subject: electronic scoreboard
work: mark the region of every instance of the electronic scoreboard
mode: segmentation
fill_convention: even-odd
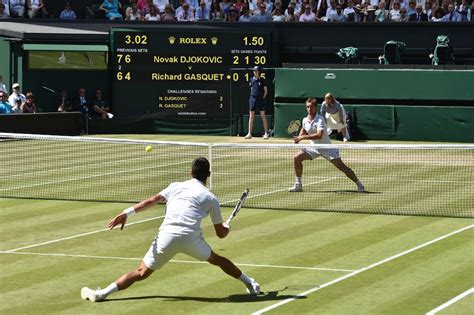
[[[274,66],[270,52],[272,44],[270,32],[221,29],[212,30],[156,29],[111,29],[111,64],[114,113],[119,116],[128,117],[151,115],[160,118],[172,117],[176,119],[180,117],[210,119],[229,119],[231,114],[230,103],[230,83],[248,82],[251,75],[251,69],[255,64],[264,68]],[[231,72],[230,68],[248,68],[248,71]],[[239,93],[249,94],[248,86]]]

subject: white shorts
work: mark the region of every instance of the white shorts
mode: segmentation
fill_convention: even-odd
[[[301,150],[306,153],[306,154],[310,156],[311,160],[317,158],[321,156],[325,158],[326,160],[330,161],[334,159],[340,158],[339,153],[339,149],[321,149],[305,148]]]
[[[197,233],[189,235],[176,235],[164,232],[160,232],[152,243],[148,251],[143,259],[144,264],[151,270],[156,270],[162,267],[178,253],[183,253],[202,261],[207,261],[211,254],[211,247],[206,242],[200,233]]]

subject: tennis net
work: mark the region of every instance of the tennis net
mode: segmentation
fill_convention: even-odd
[[[108,201],[130,203],[137,202],[157,193],[171,182],[187,180],[190,175],[191,160],[199,156],[207,157],[211,161],[212,175],[209,184],[223,206],[233,206],[244,189],[249,187],[250,193],[245,204],[247,208],[312,211],[347,212],[382,214],[417,215],[474,218],[474,145],[383,145],[353,144],[312,146],[308,145],[266,144],[213,144],[92,138],[7,134],[1,134],[0,146],[3,159],[10,163],[0,171],[0,197],[67,200]],[[287,192],[294,182],[293,155],[304,148],[324,150],[339,148],[339,154],[346,165],[352,169],[365,186],[367,193],[358,193],[356,185],[334,166],[323,158],[303,162],[303,192]],[[145,152],[145,146],[153,146],[153,152]]]

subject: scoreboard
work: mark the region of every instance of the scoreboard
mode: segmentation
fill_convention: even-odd
[[[229,119],[231,115],[230,88],[231,83],[240,85],[248,81],[251,75],[251,68],[256,65],[263,67],[273,67],[271,52],[271,33],[267,32],[220,29],[207,30],[161,29],[112,29],[110,34],[111,46],[112,99],[114,107],[114,113],[123,117],[133,117],[147,115],[163,118]],[[230,72],[230,68],[248,68],[248,71]],[[249,94],[248,84],[241,93]]]

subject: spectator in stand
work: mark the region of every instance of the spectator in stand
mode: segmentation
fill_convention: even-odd
[[[325,19],[323,20],[329,21],[331,17],[332,16],[336,14],[337,14],[336,5],[336,0],[331,0],[330,5],[331,6],[327,9]]]
[[[279,8],[281,13],[283,13],[284,12],[282,8],[282,4],[281,0],[275,0],[274,8],[273,9],[271,13],[271,15],[272,17],[275,13],[277,8]]]
[[[471,5],[470,9],[468,11],[468,21],[473,22],[474,22],[474,1]]]
[[[161,21],[168,22],[175,22],[176,20],[175,15],[174,17],[172,6],[169,4],[165,6],[165,10],[163,14],[161,16]]]
[[[428,21],[428,18],[427,14],[423,13],[423,8],[420,4],[416,6],[416,12],[410,15],[409,17],[409,21],[415,21],[419,22],[424,21]]]
[[[440,7],[438,7],[434,13],[434,15],[431,19],[431,21],[436,22],[440,22],[444,21],[444,10]]]
[[[6,19],[10,18],[9,14],[6,12],[5,8],[6,8],[4,4],[1,1],[0,4],[0,20],[2,19]]]
[[[334,22],[346,22],[347,18],[345,14],[343,14],[342,10],[342,6],[339,4],[337,4],[336,7],[336,14],[334,14],[330,17],[329,21]]]
[[[400,21],[401,19],[400,7],[401,7],[400,3],[397,1],[393,3],[393,7],[390,11],[389,13],[389,17],[390,21]]]
[[[271,17],[269,13],[266,11],[266,7],[265,3],[262,2],[259,7],[259,9],[260,11],[256,14],[252,16],[251,21],[252,22],[267,22],[271,21]]]
[[[455,10],[454,3],[453,5],[452,3],[448,5],[448,12],[443,18],[444,21],[447,22],[460,22],[462,21],[462,17],[461,14],[456,11]]]
[[[3,76],[0,75],[0,92],[4,92],[4,93],[8,94],[8,91],[6,86],[3,82]]]
[[[3,91],[0,91],[0,114],[8,114],[12,113],[12,107],[8,101],[7,93]]]
[[[148,7],[150,10],[150,12],[145,15],[144,20],[147,21],[160,21],[160,15],[159,15],[157,10],[155,6],[154,5],[150,5],[152,6]]]
[[[25,14],[25,6],[26,0],[10,0],[10,16],[13,17],[23,18]]]
[[[260,0],[251,0],[247,1],[244,1],[249,5],[249,9],[252,14],[251,15],[255,14],[255,13],[259,12],[259,6],[262,1]]]
[[[235,9],[237,9],[239,13],[239,15],[242,11],[244,4],[243,0],[237,0],[234,4]]]
[[[231,22],[238,22],[239,20],[239,14],[237,9],[232,5],[231,4],[229,11],[229,12],[226,16],[226,21]]]
[[[4,11],[7,16],[10,17],[10,0],[1,0],[0,3],[2,3],[4,6]]]
[[[61,112],[72,111],[72,105],[68,97],[68,95],[66,90],[62,90],[59,98],[58,105],[58,110],[56,111]]]
[[[223,11],[221,11],[218,0],[212,0],[212,3],[210,11],[210,20],[213,21],[224,21],[225,19],[225,15]]]
[[[467,0],[461,0],[461,4],[458,5],[455,10],[460,14],[463,22],[465,22],[469,21],[468,19],[468,15],[470,7]]]
[[[273,12],[274,6],[274,2],[273,4],[272,0],[264,0],[262,1],[266,6],[266,7],[267,14],[268,12],[271,18],[271,13]]]
[[[427,16],[429,21],[430,19],[431,21],[432,15],[435,12],[433,11],[432,10],[432,4],[430,0],[426,0],[423,9],[423,14],[424,12]]]
[[[27,0],[27,3],[28,11],[27,11],[29,18],[34,18],[39,16],[42,17],[47,17],[48,13],[44,4],[43,0]]]
[[[304,9],[305,9],[303,15],[302,13],[299,19],[299,22],[315,22],[316,20],[316,16],[311,10],[311,6],[308,4],[307,4]]]
[[[436,0],[431,0],[430,3],[431,3],[431,7],[432,17],[435,16],[435,13],[438,8],[440,8],[439,2]],[[443,9],[443,16],[445,12],[444,11]]]
[[[14,83],[12,86],[12,92],[8,100],[11,106],[14,107],[17,105],[17,100],[20,100],[20,104],[23,104],[26,100],[26,99],[25,95],[21,93],[20,86],[18,83]]]
[[[229,0],[222,0],[219,4],[220,10],[225,13],[229,13],[228,12],[230,8],[231,2],[230,4]]]
[[[299,20],[300,19],[296,16],[294,7],[293,6],[289,6],[287,9],[287,15],[286,13],[284,22],[298,22]]]
[[[112,118],[113,116],[110,112],[110,108],[108,103],[103,97],[103,93],[101,89],[96,89],[95,97],[89,104],[89,112],[91,116],[96,116],[96,117],[100,116],[103,119]]]
[[[182,6],[182,10],[179,11],[176,16],[177,20],[177,21],[184,22],[190,22],[194,21],[194,15],[191,9],[190,10],[190,6],[186,1]]]
[[[443,9],[446,15],[447,11],[448,13],[448,8],[450,1],[453,1],[451,0],[442,0],[441,5],[441,6]]]
[[[100,10],[104,12],[107,19],[112,20],[122,20],[123,16],[120,14],[119,9],[121,9],[121,3],[117,0],[104,0],[104,1],[100,7]]]
[[[78,95],[72,100],[72,110],[75,111],[80,111],[84,113],[88,113],[88,107],[89,101],[87,100],[85,88],[81,87],[78,91]]]
[[[145,8],[149,6],[151,4],[149,4],[150,2],[153,3],[152,0],[138,0],[137,3],[138,9],[143,12],[144,12]]]
[[[60,19],[65,20],[74,20],[76,19],[76,15],[74,11],[72,9],[71,11],[71,6],[69,1],[68,0],[65,4],[65,8],[60,14]]]
[[[409,0],[408,5],[408,7],[406,9],[407,15],[410,16],[412,14],[416,13],[416,0]]]
[[[316,18],[319,20],[321,20],[326,17],[327,11],[328,11],[328,7],[327,2],[322,0],[320,3],[319,7],[316,13]]]
[[[407,10],[405,8],[401,8],[403,9],[400,9],[400,20],[398,21],[403,22],[407,22],[409,21],[409,17],[407,13]]]
[[[12,113],[16,113],[20,114],[23,113],[22,108],[24,103],[21,99],[17,99],[12,107]],[[26,102],[26,99],[25,100]]]
[[[23,113],[36,113],[36,104],[33,97],[33,93],[30,91],[26,93],[26,101],[22,104],[21,109]]]
[[[244,6],[242,10],[242,14],[239,18],[239,22],[250,22],[251,19],[250,12],[249,8],[245,7]]]
[[[196,21],[210,21],[210,12],[209,8],[207,8],[205,0],[201,0],[199,7],[196,9],[195,16]]]
[[[186,1],[189,5],[190,6],[190,10],[194,13],[197,8],[198,6],[199,8],[199,5],[200,1],[198,0],[186,0]]]
[[[141,11],[139,10],[136,2],[134,2],[130,5],[132,6],[127,7],[126,11],[125,12],[125,20],[130,21],[141,21],[143,20],[143,16]]]
[[[282,13],[282,9],[278,7],[276,7],[272,16],[272,21],[275,22],[283,22],[285,21],[285,17]]]
[[[343,13],[343,14],[347,16],[346,17],[350,14],[352,13],[353,15],[354,11],[354,4],[353,0],[349,0],[347,1],[347,6],[344,8]]]
[[[381,1],[378,6],[378,8],[375,13],[376,21],[379,22],[383,22],[388,20],[389,18],[389,12],[390,11],[386,10],[386,5],[384,1]]]

